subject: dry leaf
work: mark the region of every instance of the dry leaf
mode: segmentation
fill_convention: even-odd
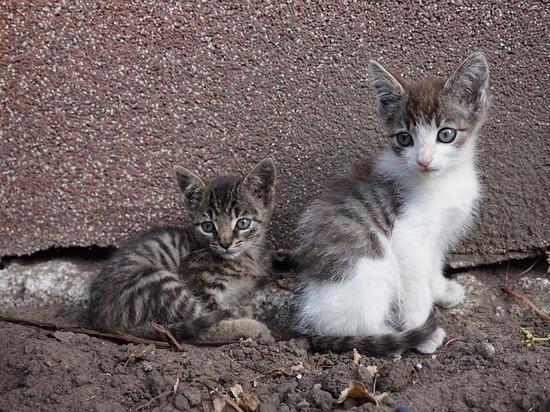
[[[316,363],[317,363],[317,365],[321,366],[325,365],[327,361],[327,357],[325,355],[321,355],[318,359]]]
[[[353,360],[354,364],[358,364],[362,357],[361,356],[358,352],[356,348],[353,348]]]
[[[387,396],[387,393],[383,393],[378,395],[372,394],[367,390],[363,383],[356,381],[351,381],[348,388],[343,391],[340,396],[336,402],[338,404],[344,403],[348,398],[363,398],[378,405],[383,398]]]
[[[237,384],[230,388],[231,393],[233,394],[234,398],[238,400],[238,399],[244,392],[241,385],[239,384]]]
[[[230,390],[234,397],[236,401],[238,406],[244,411],[249,412],[255,412],[258,408],[261,403],[256,395],[247,393],[243,391],[242,387],[239,383],[230,388]]]
[[[298,372],[305,368],[304,367],[303,363],[301,361],[297,364],[299,365],[292,366],[290,369],[295,372]]]
[[[226,403],[233,407],[236,411],[240,412],[244,412],[237,403],[228,397],[228,396],[216,389],[214,389],[210,392],[213,394],[216,394],[218,398],[222,400],[224,405],[221,407],[225,406]],[[221,403],[217,402],[219,403],[214,403],[214,406],[220,407]]]
[[[373,377],[378,373],[377,366],[375,365],[370,365],[366,367],[366,368],[369,374]]]
[[[226,403],[224,399],[220,397],[214,397],[213,403],[213,407],[215,412],[222,412],[226,405]]]
[[[258,399],[256,395],[247,393],[243,393],[241,397],[237,401],[237,403],[244,411],[249,412],[256,412],[261,403],[259,399]]]

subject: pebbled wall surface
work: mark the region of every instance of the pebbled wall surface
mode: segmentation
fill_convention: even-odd
[[[540,1],[507,1],[488,3],[473,1],[442,2],[430,0],[415,4],[396,2],[325,2],[321,5],[302,1],[221,2],[145,1],[71,1],[48,2],[2,1],[0,9],[0,256],[25,255],[54,247],[85,246],[115,246],[135,232],[153,225],[181,221],[180,201],[171,170],[178,163],[208,177],[249,168],[260,159],[272,155],[279,169],[278,205],[273,222],[273,244],[285,248],[292,246],[294,225],[303,207],[321,191],[329,178],[345,171],[351,162],[379,151],[386,142],[375,114],[374,95],[368,82],[366,67],[370,57],[410,78],[428,74],[449,75],[471,51],[484,50],[491,66],[493,106],[480,143],[479,167],[485,194],[476,227],[450,258],[455,267],[529,256],[549,247],[550,161],[548,98],[549,92],[549,3]]]

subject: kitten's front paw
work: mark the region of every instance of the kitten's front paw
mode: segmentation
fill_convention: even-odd
[[[200,336],[202,341],[236,341],[242,338],[257,338],[261,337],[266,340],[273,340],[271,332],[266,325],[261,322],[254,319],[246,318],[225,320],[210,328]]]
[[[429,338],[423,343],[419,345],[415,348],[418,352],[425,354],[430,354],[434,353],[437,348],[442,344],[444,339],[446,335],[445,331],[441,328],[437,328]]]
[[[440,295],[434,296],[434,303],[443,308],[451,308],[463,301],[465,294],[464,288],[460,284],[453,280],[446,280],[444,289]]]

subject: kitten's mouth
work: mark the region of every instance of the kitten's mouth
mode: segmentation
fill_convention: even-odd
[[[423,167],[419,169],[419,172],[422,174],[431,174],[439,171],[439,169],[435,168],[425,168]]]
[[[223,257],[227,259],[231,259],[235,258],[239,256],[241,252],[240,250],[233,250],[235,249],[228,250],[223,249],[218,251],[218,253]]]

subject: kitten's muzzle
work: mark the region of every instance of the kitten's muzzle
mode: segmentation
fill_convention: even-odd
[[[219,242],[220,247],[224,249],[226,252],[232,246],[232,242],[230,240],[226,240],[220,239]]]

